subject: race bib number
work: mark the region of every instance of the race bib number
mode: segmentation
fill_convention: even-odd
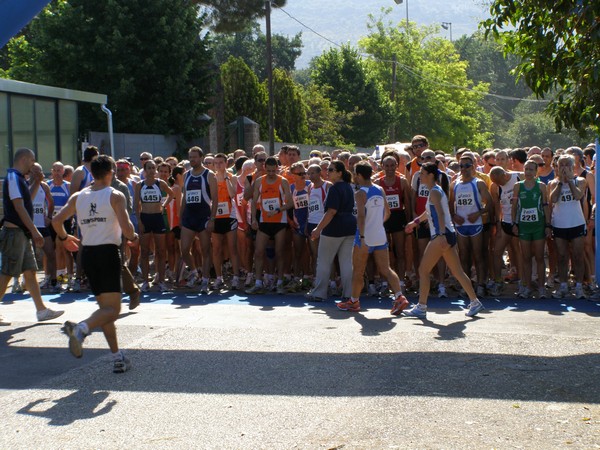
[[[201,202],[201,191],[199,190],[192,190],[190,191],[186,191],[186,203],[190,204],[199,203]]]
[[[219,202],[217,208],[217,216],[225,216],[230,214],[229,202]]]
[[[391,195],[387,195],[386,197],[388,205],[390,209],[400,209],[400,202],[399,195],[397,194],[393,194]]]
[[[308,194],[300,194],[302,195],[294,196],[294,208],[297,209],[307,208],[309,204],[308,202],[309,202]]]
[[[320,203],[318,202],[319,201],[314,199],[310,201],[309,206],[309,213],[314,213],[320,211]]]
[[[458,206],[473,206],[474,204],[474,199],[472,193],[458,193],[456,200],[457,207]]]
[[[240,207],[242,206],[244,198],[244,194],[242,193],[240,193],[236,195],[236,198],[237,206]]]
[[[266,199],[262,199],[262,206],[264,211],[269,212],[275,211],[280,208],[280,199],[278,198],[270,198]]]
[[[141,200],[146,203],[155,203],[160,202],[161,198],[155,191],[142,191]]]
[[[563,193],[561,196],[561,201],[564,202],[569,202],[574,200],[572,193],[568,192],[570,193]]]
[[[358,213],[357,208],[358,207],[354,206],[352,211],[352,215],[356,217],[357,217]]]
[[[538,222],[539,218],[538,213],[538,209],[536,208],[523,208],[521,211],[520,218],[520,222],[525,223],[531,223]]]
[[[419,186],[418,195],[419,197],[423,197],[428,198],[429,196],[429,190],[426,185],[420,184]]]
[[[43,204],[33,204],[33,211],[34,215],[44,215],[44,213],[45,209]]]

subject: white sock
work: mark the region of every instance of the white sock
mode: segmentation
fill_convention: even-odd
[[[80,322],[78,325],[79,328],[81,332],[84,336],[86,336],[90,334],[90,331],[88,326],[86,322]]]
[[[113,361],[117,360],[121,360],[124,359],[124,355],[123,354],[120,350],[115,353],[111,353],[112,355]]]

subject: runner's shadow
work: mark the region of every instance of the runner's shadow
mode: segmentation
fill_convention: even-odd
[[[19,414],[41,417],[49,419],[48,425],[57,426],[65,426],[73,424],[76,420],[82,420],[91,419],[109,413],[116,404],[116,400],[106,401],[109,396],[109,391],[104,391],[79,390],[56,400],[45,398],[33,401],[18,411]]]
[[[464,332],[466,328],[466,324],[474,320],[481,320],[480,316],[479,317],[468,318],[445,325],[435,323],[428,319],[422,319],[415,322],[416,325],[430,328],[437,329],[439,335],[434,338],[437,340],[447,340],[447,341],[460,339],[464,339],[466,336]]]

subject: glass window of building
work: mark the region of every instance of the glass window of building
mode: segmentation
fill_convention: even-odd
[[[78,133],[78,121],[77,117],[78,113],[77,103],[71,101],[59,100],[59,119],[60,141],[60,151],[61,159],[64,163],[76,166],[79,160],[77,149]]]
[[[36,127],[36,158],[43,168],[45,173],[50,173],[51,166],[57,159],[56,115],[55,100],[44,100],[36,99],[35,103]]]
[[[35,149],[34,106],[34,102],[33,98],[16,96],[11,96],[11,113],[12,135],[12,148],[13,154],[18,149],[22,147],[26,147],[31,149]]]
[[[0,167],[2,171],[11,166],[11,163],[9,155],[10,151],[9,145],[8,110],[8,96],[4,93],[0,93]],[[4,177],[4,173],[0,173],[0,177]]]

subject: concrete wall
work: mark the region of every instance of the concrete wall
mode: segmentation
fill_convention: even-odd
[[[135,163],[141,152],[145,151],[149,152],[154,156],[169,157],[177,150],[177,136],[168,136],[149,134],[134,134],[114,133],[114,142],[115,148],[114,155],[116,159],[122,158],[126,156],[131,156]],[[95,145],[100,149],[102,153],[109,153],[110,143],[108,133],[102,132],[91,132],[88,139],[90,145]]]

